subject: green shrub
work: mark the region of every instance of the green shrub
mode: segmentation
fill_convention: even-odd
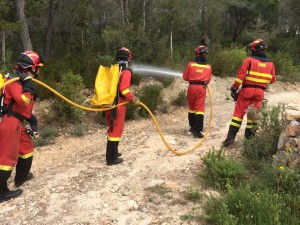
[[[132,79],[131,84],[134,85],[138,86],[142,80],[142,76],[140,74],[136,73],[132,73]]]
[[[177,97],[174,101],[173,104],[177,106],[186,106],[187,104],[187,97],[186,90],[181,90],[183,91],[180,91]]]
[[[219,225],[228,224],[234,225],[237,224],[249,225],[258,224],[285,224],[294,225],[299,224],[299,220],[300,216],[299,211],[295,207],[291,208],[290,205],[286,205],[286,196],[279,195],[271,190],[264,190],[253,192],[248,185],[246,186],[242,186],[237,189],[230,188],[224,197],[217,199],[212,198],[209,202],[206,211],[207,214],[206,219],[213,224]]]
[[[213,68],[213,73],[218,76],[222,77],[235,75],[242,64],[243,61],[246,57],[246,53],[245,49],[243,49],[234,46],[228,49],[224,49],[216,53],[215,57],[212,64]]]
[[[161,82],[162,82],[163,86],[166,87],[170,86],[173,82],[174,82],[175,78],[170,76],[164,76]]]
[[[125,119],[128,120],[133,120],[137,118],[137,108],[135,104],[130,104],[130,103],[126,105],[126,115]]]
[[[75,124],[75,125],[72,132],[71,133],[72,135],[76,137],[80,137],[84,136],[84,126],[83,128],[82,124]]]
[[[152,111],[153,114],[155,110],[156,110],[158,105],[160,102],[162,98],[162,90],[163,90],[161,86],[157,84],[152,84],[148,86],[146,86],[142,89],[142,93],[139,99],[142,102]],[[143,108],[142,107],[139,111],[139,115],[143,117],[144,117],[148,116],[148,112]]]
[[[203,158],[204,166],[205,164],[205,169],[200,173],[200,177],[207,183],[211,186],[220,190],[225,190],[229,185],[236,186],[244,179],[243,177],[246,173],[244,166],[239,162],[233,159],[229,159],[225,158],[224,154],[223,149],[216,151],[212,148]]]
[[[192,188],[191,187],[185,195],[185,199],[192,201],[196,201],[200,199],[201,199],[201,195],[199,191],[195,189]]]
[[[283,121],[279,118],[282,113],[282,106],[275,106],[270,109],[266,108],[262,108],[258,116],[255,120],[257,124],[256,133],[254,137],[250,139],[246,139],[244,142],[244,150],[247,157],[253,159],[267,158],[271,158],[274,153],[276,153],[278,140],[283,128]]]
[[[55,139],[58,135],[58,132],[54,127],[49,126],[42,128],[39,132],[39,137],[37,137],[34,141],[35,146],[42,146],[52,144],[54,144],[55,140]]]
[[[80,75],[75,75],[70,71],[62,76],[62,83],[58,84],[56,88],[57,91],[64,96],[72,101],[76,102],[77,104],[81,104],[82,100],[83,102],[83,98],[80,94],[81,89],[82,90],[84,86],[81,79]],[[64,101],[59,98],[59,99],[54,102],[53,107],[54,110],[56,115],[56,119],[63,124],[69,121],[72,121],[81,122],[83,114],[83,110],[76,107]]]
[[[269,54],[274,63],[276,71],[276,75],[278,75],[278,79],[285,81],[293,82],[297,82],[300,81],[300,66],[294,65],[294,60],[291,55],[287,52],[282,52],[280,51],[275,54]]]

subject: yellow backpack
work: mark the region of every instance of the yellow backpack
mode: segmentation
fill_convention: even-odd
[[[4,83],[4,79],[2,74],[0,72],[0,85]],[[0,93],[2,93],[2,91],[3,87],[1,88],[0,89]]]
[[[99,67],[95,82],[95,93],[93,97],[91,98],[90,103],[91,106],[105,107],[112,106],[116,105],[118,101],[118,92],[119,92],[118,88],[120,73],[120,68],[119,64],[115,64],[110,67],[105,67],[101,65]]]

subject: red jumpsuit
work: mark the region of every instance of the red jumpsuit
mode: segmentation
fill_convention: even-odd
[[[32,157],[34,147],[32,139],[27,133],[22,123],[19,119],[12,115],[5,114],[2,118],[0,125],[0,170],[5,171],[12,171],[19,159],[26,159]],[[28,92],[22,93],[22,87],[21,83],[17,82],[13,82],[5,87],[5,97],[4,104],[9,105],[13,100],[12,111],[19,114],[26,119],[30,119],[34,105],[34,97]]]
[[[108,126],[107,135],[108,133],[108,140],[113,141],[120,141],[123,131],[126,113],[126,105],[122,105],[112,110],[105,111],[105,115]],[[133,95],[131,91],[130,92],[131,78],[131,71],[127,69],[121,71],[121,75],[119,85],[119,90],[120,94],[118,100],[118,104],[127,101],[132,102],[133,100]]]
[[[275,68],[274,64],[265,58],[249,57],[244,60],[244,61],[238,72],[237,78],[231,88],[238,88],[242,83],[242,87],[239,93],[232,119],[230,127],[237,132],[241,126],[243,117],[247,111],[249,105],[253,105],[257,109],[259,109],[261,105],[264,98],[264,91],[268,84],[274,83],[276,81]],[[245,133],[245,137],[248,138],[254,134],[251,131],[253,127],[254,123],[252,118],[248,115],[247,120],[247,124]]]
[[[191,131],[194,130],[198,132],[203,130],[203,124],[205,104],[206,92],[206,86],[210,81],[212,73],[212,66],[203,62],[197,62],[193,61],[189,62],[183,74],[183,78],[185,81],[189,81],[190,85],[189,85],[187,94],[189,113],[189,122],[191,129]]]

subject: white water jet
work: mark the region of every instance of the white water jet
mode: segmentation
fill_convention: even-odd
[[[147,65],[141,64],[133,64],[132,66],[132,70],[141,74],[148,75],[162,75],[171,76],[182,77],[183,72],[173,71],[169,69],[162,68],[160,67]]]

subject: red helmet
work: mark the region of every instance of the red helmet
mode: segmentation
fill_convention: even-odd
[[[257,52],[266,50],[267,49],[267,45],[265,41],[261,39],[256,39],[253,43],[252,41],[251,47],[250,47],[253,52]]]
[[[124,47],[120,48],[117,52],[116,57],[117,60],[125,60],[129,62],[132,58],[132,54],[130,50]]]
[[[194,54],[206,54],[204,55],[208,54],[208,48],[206,46],[202,45],[201,45],[197,47],[194,52],[196,53]]]
[[[23,53],[22,52],[18,60],[18,66],[22,67],[23,69],[27,69],[31,68],[33,70],[38,67],[44,66],[43,65],[43,63],[40,57],[36,52],[32,51],[27,51]]]

